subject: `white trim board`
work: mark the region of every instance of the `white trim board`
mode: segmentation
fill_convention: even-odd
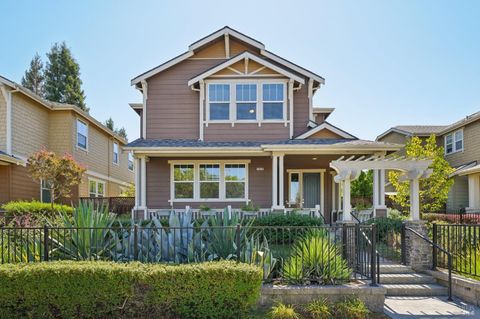
[[[105,175],[91,170],[87,170],[85,173],[85,174],[93,177],[111,182],[122,185],[127,187],[133,184],[126,182],[120,180],[113,177],[110,177]]]
[[[356,137],[350,134],[339,129],[327,122],[323,122],[323,123],[308,131],[295,138],[296,139],[305,139],[318,132],[325,129],[330,131],[344,138],[349,139],[357,139]]]
[[[241,33],[227,26],[226,26],[221,29],[189,45],[188,50],[193,51],[211,42],[220,37],[231,36],[240,40],[248,44],[261,50],[265,49],[265,46],[260,42]]]

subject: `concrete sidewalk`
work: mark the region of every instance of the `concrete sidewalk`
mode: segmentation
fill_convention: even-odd
[[[384,313],[393,319],[416,318],[426,319],[429,318],[435,319],[452,318],[459,318],[480,319],[480,308],[466,303],[460,300],[454,298],[453,302],[447,301],[447,297],[396,297],[390,296],[385,299]]]

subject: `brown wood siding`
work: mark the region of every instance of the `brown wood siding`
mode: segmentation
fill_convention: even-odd
[[[210,123],[208,127],[205,127],[204,134],[205,141],[258,141],[281,140],[289,139],[289,127],[285,127],[284,123],[262,123],[260,128],[257,123],[236,123],[233,128],[231,124],[221,123]]]
[[[203,158],[159,158],[151,157],[147,165],[147,206],[149,209],[170,208],[169,198],[170,200],[170,167],[169,160],[198,160]],[[249,170],[249,196],[253,203],[263,208],[271,206],[271,157],[253,157],[251,158],[235,158],[238,159],[250,159]],[[183,202],[179,203],[174,203],[173,208],[184,208],[187,204],[193,208],[198,208],[202,203],[207,205],[212,208],[223,208],[230,204],[233,207],[239,207],[245,204],[244,202]],[[219,161],[233,158],[218,158]],[[257,170],[257,168],[263,168],[263,170]],[[210,161],[212,158],[208,158]]]
[[[162,72],[148,80],[148,90],[147,109],[146,113],[147,119],[147,132],[146,137],[149,139],[166,139],[170,138],[181,139],[199,139],[199,93],[191,90],[187,83],[190,79],[222,61],[214,59],[202,60],[192,60],[190,59],[182,62],[169,69]]]
[[[4,204],[10,200],[10,169],[11,165],[0,165],[0,205]]]
[[[29,175],[26,167],[16,165],[12,165],[10,170],[11,192],[10,200],[31,200],[33,199],[40,200],[40,186],[38,182],[34,182]]]
[[[342,138],[341,136],[327,129],[323,129],[319,131],[308,137],[307,139],[337,139]]]
[[[307,125],[309,121],[309,103],[307,85],[302,85],[301,89],[294,92],[294,99],[293,97],[294,105],[293,117],[294,119],[294,137],[302,134],[308,130]]]

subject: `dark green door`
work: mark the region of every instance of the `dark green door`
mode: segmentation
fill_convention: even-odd
[[[320,205],[320,173],[303,173],[303,197],[304,201],[303,206],[305,208],[315,208],[316,205]]]

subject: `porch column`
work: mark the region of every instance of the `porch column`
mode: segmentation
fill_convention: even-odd
[[[410,180],[410,219],[414,221],[419,221],[420,219],[419,204],[419,178],[415,178]]]
[[[469,210],[480,209],[480,175],[468,175],[468,200],[469,204],[468,208]]]
[[[137,209],[141,206],[140,203],[140,174],[140,160],[139,158],[135,158],[135,208]]]
[[[329,172],[331,173],[332,185],[332,212],[337,210],[337,206],[336,191],[336,184],[338,184],[334,182],[334,172]]]
[[[379,169],[380,173],[379,190],[379,203],[380,207],[379,208],[383,209],[387,208],[385,206],[385,169]]]
[[[272,209],[275,209],[278,205],[278,179],[277,181],[278,173],[278,156],[276,155],[272,155]]]
[[[143,156],[140,158],[141,176],[141,180],[140,203],[141,208],[144,210],[144,216],[145,220],[147,217],[147,213],[146,194],[146,158],[147,157]]]
[[[343,182],[344,189],[343,196],[343,221],[347,221],[347,222],[352,220],[351,211],[351,186],[351,182],[350,178],[345,178]]]
[[[278,156],[279,160],[279,176],[279,199],[278,208],[283,209],[284,209],[285,205],[284,207],[284,156],[283,154]]]
[[[373,217],[376,217],[376,212],[378,208],[379,204],[379,170],[377,169],[373,169],[373,202],[372,200],[373,206]]]

